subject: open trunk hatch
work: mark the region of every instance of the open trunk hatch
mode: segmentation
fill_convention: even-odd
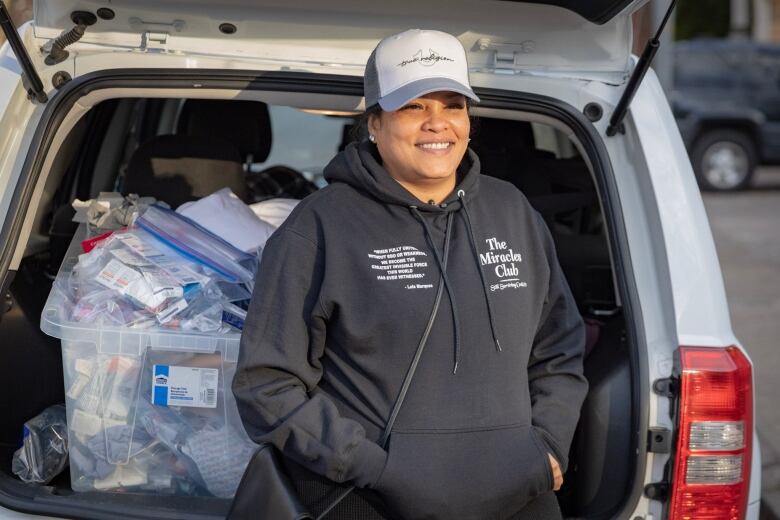
[[[647,0],[605,0],[582,2],[558,0],[537,2],[458,0],[435,0],[422,3],[409,0],[377,4],[353,0],[333,0],[326,6],[315,0],[305,0],[292,4],[284,0],[230,0],[223,2],[200,0],[170,0],[166,2],[143,0],[35,0],[34,7],[36,37],[51,40],[74,27],[71,16],[74,11],[87,11],[97,15],[97,23],[89,26],[81,40],[70,48],[77,53],[119,51],[183,53],[187,55],[231,57],[244,62],[259,62],[273,68],[289,67],[317,72],[333,71],[336,66],[361,74],[367,58],[379,38],[412,27],[444,30],[457,36],[467,50],[471,70],[481,72],[559,75],[621,83],[629,71],[632,36],[630,15]]]

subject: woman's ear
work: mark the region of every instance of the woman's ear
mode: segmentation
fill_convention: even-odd
[[[379,114],[373,113],[369,114],[367,122],[367,128],[369,135],[376,135],[381,129],[381,118]]]

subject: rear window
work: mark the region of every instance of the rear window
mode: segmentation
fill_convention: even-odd
[[[283,106],[269,106],[273,136],[271,151],[267,159],[261,163],[253,164],[252,170],[261,170],[270,166],[283,165],[297,170],[320,187],[325,184],[321,174],[324,168],[337,152],[346,145],[353,122],[352,118],[330,115],[325,111],[304,110]]]

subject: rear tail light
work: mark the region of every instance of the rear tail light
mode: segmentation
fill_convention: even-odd
[[[724,451],[725,450],[736,450],[744,447],[744,421],[693,421],[691,425],[689,447],[693,450]]]
[[[748,496],[752,449],[753,401],[751,365],[745,355],[736,347],[718,348],[680,347],[681,371],[679,405],[679,432],[674,463],[670,508],[670,519],[739,520],[744,519]]]

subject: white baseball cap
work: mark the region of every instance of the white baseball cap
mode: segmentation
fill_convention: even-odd
[[[479,98],[474,93],[469,85],[468,70],[465,50],[458,39],[448,33],[432,30],[411,29],[385,38],[378,43],[368,60],[364,75],[364,92],[366,109],[378,103],[384,111],[395,111],[411,100],[429,93],[439,91],[450,91],[459,93],[478,102]]]

